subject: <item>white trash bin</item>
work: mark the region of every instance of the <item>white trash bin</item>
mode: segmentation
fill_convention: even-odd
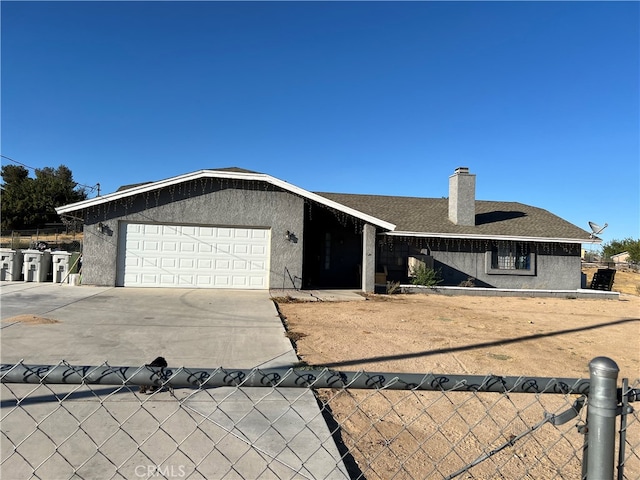
[[[31,250],[23,250],[23,280],[26,282],[45,282],[51,267],[51,253],[47,251]]]
[[[61,283],[67,279],[69,273],[71,253],[64,251],[55,251],[51,253],[53,269],[52,280],[53,283]]]
[[[18,250],[6,249],[0,249],[0,280],[5,281],[19,281],[22,275],[23,255],[22,251]]]

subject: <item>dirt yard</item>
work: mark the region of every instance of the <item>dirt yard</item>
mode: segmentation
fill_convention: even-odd
[[[620,378],[629,378],[632,385],[640,386],[640,295],[623,294],[616,300],[442,296],[434,294],[372,295],[366,301],[297,303],[280,302],[279,306],[302,361],[311,365],[351,371],[462,374],[588,378],[588,362],[598,355],[615,359],[620,369]],[[493,399],[479,395],[452,414],[450,394],[444,402],[431,393],[411,394],[392,392],[377,396],[361,391],[350,392],[322,391],[320,396],[330,404],[334,417],[340,422],[345,443],[367,478],[443,478],[454,469],[462,466],[489,445],[493,448],[534,424],[547,411],[565,411],[572,399],[549,395],[537,400],[511,397],[504,405],[496,406]],[[574,421],[565,425],[565,437],[559,436],[556,426],[541,430],[534,442],[525,442],[501,452],[500,478],[579,478],[582,436],[577,435]],[[474,476],[461,478],[498,478],[485,461],[482,466],[474,467]],[[628,463],[625,479],[640,475],[640,462]],[[491,419],[477,417],[486,408],[491,408]],[[469,422],[477,424],[473,431],[468,431]],[[631,434],[640,438],[640,427]],[[632,283],[628,291],[637,291]],[[462,417],[475,419],[462,422]]]
[[[438,372],[454,374],[483,374],[588,377],[588,363],[594,357],[607,356],[615,360],[620,368],[620,377],[640,378],[640,297],[623,294],[619,300],[588,300],[572,299],[444,296],[415,294],[411,295],[372,296],[361,302],[280,303],[279,308],[286,318],[291,335],[296,338],[299,357],[308,364],[330,366],[337,369],[400,372]]]

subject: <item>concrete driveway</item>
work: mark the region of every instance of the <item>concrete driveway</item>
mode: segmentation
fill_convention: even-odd
[[[140,365],[151,362],[156,356],[164,356],[171,366],[250,368],[260,366],[290,366],[297,360],[274,305],[266,291],[190,289],[161,289],[61,286],[56,284],[13,282],[3,284],[0,297],[2,320],[2,363],[24,359],[26,363],[56,363],[64,358],[71,363],[98,364],[107,361],[112,365]],[[31,314],[60,321],[54,324],[7,323],[5,319],[22,314]]]
[[[45,478],[153,478],[160,472],[167,478],[347,478],[346,471],[312,392],[304,389],[243,389],[225,388],[201,390],[178,389],[173,393],[162,391],[148,397],[129,389],[58,386],[41,386],[35,393],[32,385],[7,384],[2,386],[2,461],[0,472],[13,478],[30,478],[33,474]],[[49,283],[1,282],[1,363],[56,364],[63,360],[78,365],[141,366],[159,356],[166,357],[170,367],[217,368],[289,367],[298,360],[268,292],[194,289],[145,289],[57,285]],[[35,418],[44,418],[52,433],[34,436]],[[69,438],[58,443],[56,432],[68,432]],[[103,410],[107,411],[102,423],[95,421]],[[38,317],[33,321],[24,321],[24,314]],[[83,464],[75,474],[70,465]],[[63,394],[70,394],[62,403],[57,400]],[[15,398],[26,398],[18,407]],[[47,459],[41,466],[37,456]],[[122,442],[108,441],[123,436]],[[19,443],[18,455],[12,453]]]

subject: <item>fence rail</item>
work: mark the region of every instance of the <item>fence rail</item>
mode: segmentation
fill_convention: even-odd
[[[329,369],[295,369],[291,368],[253,369],[202,369],[154,367],[147,365],[140,367],[103,365],[99,366],[76,366],[63,362],[57,365],[0,364],[0,373],[3,383],[29,383],[107,385],[155,385],[175,388],[236,387],[298,387],[441,391],[465,391],[513,393],[589,394],[590,379],[566,378],[462,375],[389,373],[357,372],[346,372]]]
[[[0,247],[12,249],[27,249],[36,248],[40,244],[44,244],[53,248],[76,252],[82,251],[83,239],[83,233],[74,231],[63,228],[43,228],[41,229],[4,231],[0,233]]]
[[[640,400],[640,382],[617,385],[617,367],[612,360],[598,358],[590,363],[590,379],[364,372],[345,372],[326,369],[209,369],[112,366],[106,363],[100,366],[1,364],[1,473],[11,478],[176,478],[451,479],[507,478],[512,479],[616,478],[620,480],[640,479],[640,425],[633,403]]]

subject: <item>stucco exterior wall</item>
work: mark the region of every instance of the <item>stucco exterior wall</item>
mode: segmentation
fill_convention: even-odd
[[[365,292],[373,292],[375,288],[375,263],[376,230],[374,226],[366,223],[363,227],[363,244],[362,275],[362,290]]]
[[[536,266],[534,275],[522,275],[510,273],[492,274],[486,272],[486,252],[442,252],[432,251],[435,270],[441,269],[444,280],[443,284],[456,286],[470,277],[474,279],[475,286],[502,288],[531,289],[552,289],[571,290],[581,288],[581,262],[579,254],[575,256],[540,254],[535,255]]]
[[[124,222],[241,227],[261,227],[271,229],[270,265],[269,288],[294,288],[291,279],[302,278],[302,243],[304,223],[304,200],[290,193],[275,189],[265,189],[260,184],[237,187],[217,184],[213,182],[192,182],[192,185],[169,188],[93,207],[85,211],[85,231],[83,261],[83,283],[91,285],[116,286],[120,228]],[[287,231],[294,234],[289,240],[285,236]],[[102,223],[102,232],[97,228]]]
[[[520,243],[531,252],[531,270],[524,271],[491,269],[491,249],[505,241],[481,240],[466,240],[432,238],[426,239],[397,237],[393,239],[383,237],[379,268],[383,266],[388,267],[391,280],[403,282],[407,282],[409,277],[403,277],[407,269],[407,256],[432,255],[434,269],[440,272],[443,286],[458,286],[465,282],[471,282],[478,287],[514,289],[540,289],[573,290],[581,288],[582,283],[580,245],[545,242]]]

